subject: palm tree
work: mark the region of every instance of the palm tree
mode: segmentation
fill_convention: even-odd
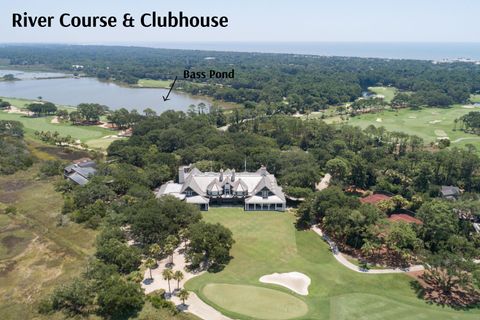
[[[177,281],[177,289],[179,289],[179,285],[180,281],[184,279],[184,273],[183,275],[182,271],[178,270],[173,273],[173,279]]]
[[[134,282],[138,283],[142,282],[143,278],[143,274],[139,271],[134,271],[128,275],[128,279]]]
[[[170,261],[166,264],[172,266],[174,265],[173,261],[173,257],[175,249],[175,247],[170,243],[166,243],[163,249],[164,255],[165,253],[168,257],[169,255],[169,259]]]
[[[182,304],[185,305],[185,300],[187,300],[189,296],[189,292],[187,290],[183,289],[179,291],[178,297],[182,300]]]
[[[153,279],[152,274],[152,267],[153,269],[156,265],[156,263],[155,259],[151,258],[148,258],[145,263],[146,266],[149,270],[150,275],[150,279]]]
[[[179,237],[181,242],[182,240],[185,249],[187,248],[188,234],[188,229],[186,228],[184,228],[179,231]]]
[[[173,274],[172,270],[167,268],[168,269],[163,270],[162,275],[164,280],[167,280],[168,283],[169,293],[171,292],[170,281],[171,280],[173,279]]]
[[[143,109],[145,110],[143,111],[146,117],[153,117],[157,115],[155,111],[154,110],[150,108],[145,108],[147,109]]]
[[[164,251],[166,254],[170,256],[170,264],[173,264],[173,258],[175,250],[179,244],[179,240],[176,236],[172,235],[169,235],[166,239],[165,244]]]
[[[204,114],[204,112],[206,108],[206,104],[202,102],[198,104],[198,110],[199,114],[202,113],[200,114]]]
[[[192,104],[190,105],[189,105],[187,114],[191,117],[195,116],[197,113],[196,109],[198,108],[193,104]]]
[[[156,244],[152,244],[149,249],[149,253],[151,254],[153,258],[157,259],[161,251],[161,247],[158,244],[154,243]]]
[[[371,256],[374,250],[374,246],[373,245],[370,241],[366,240],[365,241],[361,248],[362,254],[366,257],[367,257]]]

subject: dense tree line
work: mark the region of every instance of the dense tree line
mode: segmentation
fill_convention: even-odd
[[[28,150],[23,138],[24,131],[22,123],[15,121],[0,120],[0,174],[12,174],[19,170],[25,170],[33,164],[33,158]]]
[[[462,129],[467,132],[470,132],[475,134],[479,134],[480,132],[480,112],[476,111],[473,111],[463,116],[459,119],[460,120],[462,125]],[[458,120],[457,120],[454,122],[458,122]]]
[[[391,85],[403,91],[414,92],[407,99],[411,105],[445,106],[455,103],[465,103],[471,94],[480,91],[480,66],[465,63],[435,64],[428,61],[327,57],[299,55],[195,51],[126,47],[74,46],[5,46],[0,49],[0,58],[8,59],[12,65],[28,65],[45,64],[62,71],[77,71],[71,66],[81,64],[86,75],[134,84],[141,78],[168,80],[183,74],[183,70],[202,71],[213,69],[227,71],[235,69],[235,79],[198,79],[179,82],[179,86],[189,93],[209,95],[215,98],[249,105],[262,103],[291,112],[322,109],[327,106],[352,101],[361,96],[362,92],[372,85]]]
[[[0,110],[3,110],[8,109],[12,106],[11,105],[8,101],[3,101],[1,98],[0,101]]]
[[[45,102],[43,103],[32,103],[27,105],[26,108],[29,112],[33,113],[34,116],[49,115],[55,114],[57,111],[57,106],[54,104],[50,102]]]
[[[77,106],[77,110],[70,112],[69,117],[70,121],[74,124],[82,124],[86,123],[89,124],[94,123],[94,124],[99,122],[101,116],[105,115],[108,110],[108,107],[99,104],[91,103],[82,103]]]
[[[295,195],[308,193],[320,179],[321,172],[331,172],[335,181],[343,184],[400,194],[410,200],[417,193],[427,196],[438,195],[439,185],[457,185],[469,191],[480,191],[480,177],[476,169],[480,162],[473,145],[466,149],[445,149],[435,152],[426,151],[422,139],[399,132],[389,132],[382,128],[371,126],[364,130],[347,126],[339,127],[328,125],[319,120],[302,120],[286,116],[263,116],[231,125],[227,131],[216,130],[215,116],[208,114],[185,114],[181,112],[168,111],[157,117],[145,118],[135,126],[132,138],[127,141],[116,141],[109,148],[109,156],[146,170],[162,164],[171,178],[175,177],[177,165],[195,163],[204,170],[224,168],[245,169],[252,171],[265,164],[269,171],[277,175],[281,184],[288,190],[294,190]]]

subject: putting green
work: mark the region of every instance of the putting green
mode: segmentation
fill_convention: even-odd
[[[246,285],[218,284],[207,284],[202,291],[207,298],[217,305],[232,312],[259,319],[273,320],[278,319],[278,320],[295,318],[304,315],[308,312],[308,308],[305,302],[289,294],[274,290],[261,287]]]

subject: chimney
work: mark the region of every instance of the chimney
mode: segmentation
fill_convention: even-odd
[[[220,169],[220,174],[219,181],[222,182],[223,180],[223,169]]]
[[[263,164],[260,169],[260,172],[262,176],[266,176],[267,174],[267,170],[265,166]]]
[[[232,170],[231,180],[232,182],[235,181],[235,169]]]
[[[180,166],[178,170],[178,183],[183,184],[185,181],[186,174],[188,173],[190,168],[191,168],[191,165],[187,166]]]

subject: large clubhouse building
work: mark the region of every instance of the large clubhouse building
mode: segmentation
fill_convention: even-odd
[[[195,204],[199,206],[201,210],[208,210],[210,204],[243,204],[246,211],[262,210],[279,211],[285,211],[286,207],[286,199],[281,187],[277,183],[275,176],[269,173],[264,165],[255,172],[235,172],[235,170],[229,170],[217,172],[203,172],[191,165],[179,167],[178,184],[171,181],[161,186],[160,189],[156,192],[156,196],[172,195],[189,203]]]

